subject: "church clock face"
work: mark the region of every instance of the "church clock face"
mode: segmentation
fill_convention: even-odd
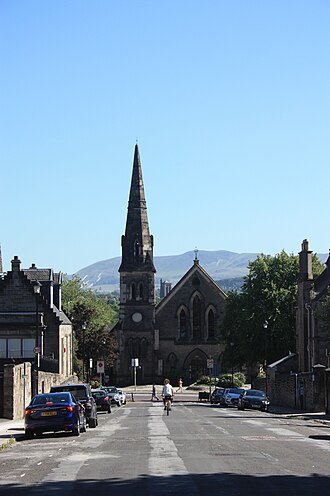
[[[142,314],[140,312],[136,312],[132,314],[132,318],[133,322],[138,323],[142,321]]]

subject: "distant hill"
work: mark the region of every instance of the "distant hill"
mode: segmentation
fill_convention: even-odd
[[[248,272],[247,266],[249,262],[255,260],[257,253],[237,253],[223,250],[215,251],[207,251],[199,250],[198,257],[201,265],[211,277],[221,285],[224,290],[237,289],[241,286],[244,277]],[[83,280],[85,287],[104,293],[118,291],[119,289],[119,276],[118,269],[121,261],[121,257],[116,257],[106,260],[100,261],[79,270],[76,274]],[[154,263],[157,271],[156,276],[156,287],[159,287],[160,279],[166,280],[171,282],[173,287],[192,265],[195,255],[193,251],[178,255],[154,257]],[[324,262],[328,255],[318,254],[319,258]]]

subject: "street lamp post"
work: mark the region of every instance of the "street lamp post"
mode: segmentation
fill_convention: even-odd
[[[82,373],[83,381],[85,381],[85,339],[86,323],[84,323],[82,324],[83,338],[83,358],[82,369]]]
[[[235,343],[233,342],[230,343],[231,351],[231,373],[232,387],[234,387],[234,363],[233,354],[233,350]]]
[[[263,324],[264,331],[265,355],[265,388],[266,396],[268,391],[267,376],[267,334],[268,322],[266,319],[265,322]]]
[[[34,394],[38,394],[38,374],[40,354],[39,339],[39,310],[38,306],[39,300],[38,300],[41,288],[41,283],[40,285],[39,281],[35,281],[34,286],[33,286],[36,299],[36,311],[35,334],[35,346],[34,350],[35,354],[34,367]]]

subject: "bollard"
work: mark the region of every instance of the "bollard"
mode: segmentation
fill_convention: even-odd
[[[134,401],[134,396],[132,392],[131,395],[131,401],[134,402],[135,400]]]

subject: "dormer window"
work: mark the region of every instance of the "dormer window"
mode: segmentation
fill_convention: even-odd
[[[140,245],[139,241],[137,239],[134,244],[134,257],[135,261],[139,261],[141,252]]]

